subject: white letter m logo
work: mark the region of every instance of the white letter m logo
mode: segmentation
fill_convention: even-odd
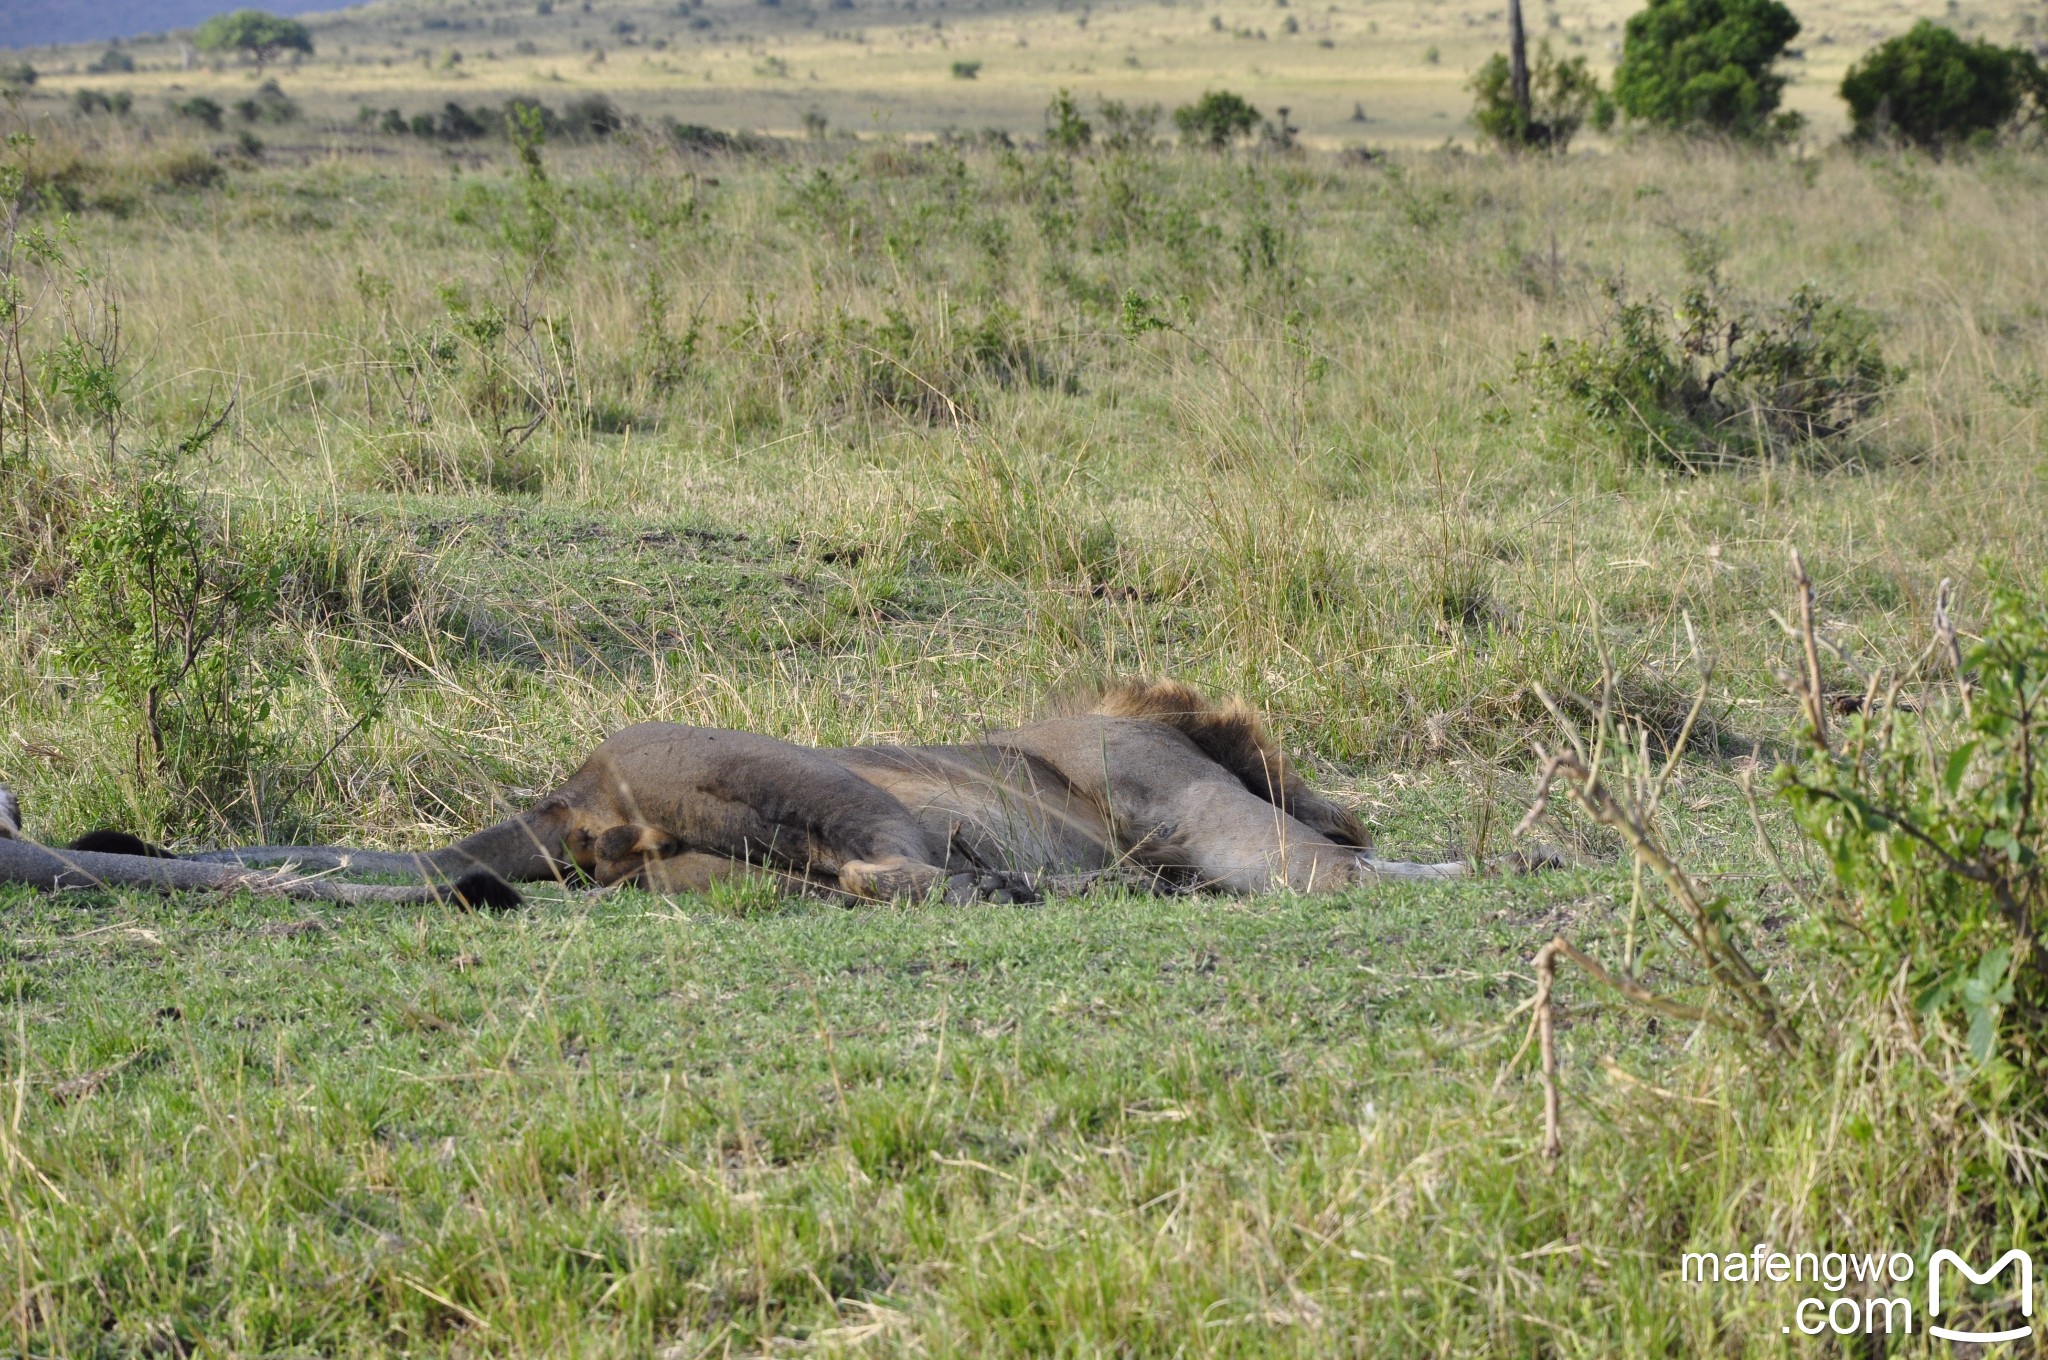
[[[2024,1249],[2015,1248],[2002,1257],[1989,1269],[1980,1273],[1953,1251],[1943,1249],[1933,1253],[1928,1266],[1928,1331],[1933,1335],[1950,1341],[1983,1344],[1992,1344],[2025,1338],[2032,1333],[2031,1324],[2006,1331],[1990,1332],[1969,1332],[1953,1330],[1932,1324],[1941,1309],[1941,1268],[1944,1263],[1951,1264],[1972,1282],[1981,1285],[1988,1284],[2009,1265],[2018,1262],[2020,1313],[2031,1319],[2033,1290],[2031,1257]]]

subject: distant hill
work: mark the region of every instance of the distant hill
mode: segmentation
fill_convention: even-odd
[[[193,27],[214,14],[243,6],[235,0],[7,0],[0,4],[0,47],[23,48],[59,43],[102,41]],[[337,0],[262,0],[258,6],[274,13],[293,15],[337,7]]]

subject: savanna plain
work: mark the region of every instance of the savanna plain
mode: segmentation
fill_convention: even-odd
[[[829,135],[706,146],[631,119],[604,139],[434,144],[313,116],[252,146],[177,120],[76,115],[49,94],[11,105],[9,276],[18,281],[0,447],[0,771],[43,840],[114,824],[184,847],[268,838],[420,847],[492,822],[565,775],[604,734],[643,719],[751,728],[802,742],[950,741],[1016,723],[1090,681],[1143,673],[1249,698],[1393,856],[1491,860],[1509,849],[1560,714],[1590,733],[1605,693],[1621,762],[1668,770],[1649,820],[1810,1039],[1793,1048],[1636,1005],[1569,968],[1556,981],[1561,1153],[1544,1155],[1543,1090],[1525,1043],[1536,951],[1558,933],[1669,996],[1710,991],[1621,838],[1557,799],[1533,837],[1572,851],[1568,870],[1304,898],[1147,897],[1112,888],[1029,907],[806,903],[746,883],[700,897],[538,886],[514,914],[0,888],[0,1348],[27,1354],[1781,1355],[1818,1344],[1785,1329],[1798,1288],[1682,1281],[1683,1251],[1975,1249],[2038,1228],[2039,1189],[1953,1072],[1963,1044],[1847,987],[1809,892],[1821,876],[1769,781],[1799,740],[1792,547],[1812,575],[1828,690],[1862,694],[1857,667],[1921,653],[1944,579],[1967,634],[1996,581],[2036,583],[2048,565],[2048,159],[2018,150],[1936,160],[1815,145],[1774,155],[1648,138],[1569,158],[1167,149],[1101,118],[1087,149]],[[1851,432],[1699,453],[1559,394],[1542,343],[1612,335],[1621,301],[1769,315],[1808,284],[1848,307],[1884,362]],[[95,637],[163,638],[132,604],[192,601],[195,664],[173,678]]]

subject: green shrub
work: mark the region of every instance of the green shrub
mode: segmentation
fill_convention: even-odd
[[[1837,441],[1851,434],[1904,373],[1885,362],[1870,316],[1811,287],[1801,287],[1782,305],[1762,312],[1728,304],[1711,274],[1672,309],[1653,297],[1631,302],[1616,291],[1614,313],[1603,336],[1560,342],[1546,335],[1516,370],[1547,401],[1581,417],[1645,460],[1695,469],[1737,456],[1764,456],[1804,445]]]
[[[734,133],[702,125],[679,122],[672,117],[664,117],[663,128],[671,143],[681,151],[708,154],[759,152],[774,145],[770,139],[744,132]]]
[[[1049,104],[1046,112],[1047,142],[1052,149],[1071,155],[1087,150],[1092,138],[1092,126],[1080,113],[1077,105],[1067,90],[1059,89]]]
[[[276,751],[268,725],[277,672],[262,664],[256,643],[278,600],[280,579],[274,545],[244,529],[238,532],[177,480],[171,460],[159,459],[115,481],[93,501],[68,542],[77,567],[68,595],[71,616],[63,656],[72,669],[99,678],[102,700],[135,738],[137,759],[211,812],[224,812],[246,796],[252,772]]]
[[[1983,40],[1969,44],[1948,29],[1924,19],[1907,32],[1872,49],[1846,74],[1840,90],[1851,111],[1854,137],[1865,141],[1892,135],[1935,152],[1957,141],[1994,134],[2014,124],[2028,107],[2036,118],[2048,110],[2048,74],[2032,54],[2018,47],[2002,48]]]
[[[80,88],[73,93],[73,104],[80,114],[89,115],[98,112],[105,112],[124,117],[133,107],[133,96],[127,91],[123,90],[110,93],[92,88]]]
[[[217,186],[226,175],[225,167],[205,152],[194,148],[168,152],[154,166],[154,178],[157,185],[165,190],[207,189]]]
[[[182,117],[192,119],[212,130],[217,130],[221,127],[224,111],[221,105],[209,98],[202,96],[195,96],[173,105],[173,112]]]
[[[1155,146],[1153,131],[1163,113],[1162,106],[1156,103],[1128,104],[1117,100],[1099,99],[1097,112],[1104,131],[1102,145],[1105,150],[1117,154],[1150,152]]]
[[[1178,108],[1172,116],[1185,144],[1220,151],[1255,129],[1260,121],[1258,111],[1242,98],[1228,91],[1209,91],[1195,103]]]
[[[568,100],[562,111],[559,125],[561,134],[572,139],[602,139],[620,130],[625,124],[624,116],[613,101],[601,94],[593,93]]]
[[[1809,702],[1805,751],[1778,771],[1780,787],[1807,838],[1821,851],[1827,868],[1830,935],[1857,984],[1881,1002],[1902,983],[1922,1025],[1922,1049],[1959,1060],[1985,1098],[2010,1113],[2039,1116],[2048,1088],[2048,959],[2040,936],[2048,899],[2048,785],[2048,599],[1996,582],[1979,640],[1963,648],[1942,619],[1933,653],[1963,681],[1956,693],[1915,703],[1876,701],[1828,736],[1826,705]]]
[[[287,95],[275,80],[266,80],[251,97],[238,101],[234,106],[236,113],[246,122],[262,122],[280,124],[296,120],[300,115],[300,106]]]
[[[126,51],[116,46],[110,46],[96,59],[85,68],[87,73],[95,74],[133,73],[137,67],[134,57]]]
[[[443,141],[463,141],[483,138],[492,131],[491,123],[486,121],[490,111],[481,109],[473,112],[456,101],[447,101],[438,117],[428,116],[429,135]]]
[[[1468,86],[1475,96],[1474,123],[1482,134],[1506,150],[1541,149],[1563,153],[1589,117],[1601,129],[1612,123],[1613,106],[1589,68],[1585,56],[1558,61],[1547,39],[1539,44],[1530,72],[1530,109],[1526,117],[1512,99],[1510,59],[1497,53],[1480,68]]]
[[[27,61],[15,61],[13,62],[0,62],[0,88],[25,89],[36,84],[39,78],[39,72]]]
[[[1793,115],[1773,119],[1786,79],[1771,69],[1800,28],[1799,20],[1778,0],[1654,0],[1627,21],[1623,55],[1614,77],[1614,97],[1631,119],[1673,130],[1700,130],[1749,138],[1788,133],[1798,125]]]
[[[963,60],[953,62],[951,66],[951,73],[954,79],[969,80],[977,79],[983,63],[978,60]]]

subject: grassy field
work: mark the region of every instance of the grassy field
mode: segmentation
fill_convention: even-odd
[[[330,130],[239,158],[164,120],[41,119],[16,151],[86,276],[18,254],[35,378],[118,319],[118,430],[62,382],[28,388],[31,456],[7,485],[0,769],[48,840],[108,821],[187,845],[260,835],[418,846],[485,823],[565,774],[603,733],[640,718],[746,726],[802,741],[950,740],[1023,719],[1066,686],[1110,673],[1168,674],[1253,699],[1395,854],[1492,854],[1527,802],[1531,742],[1551,735],[1533,686],[1586,692],[1611,653],[1628,713],[1668,739],[1697,683],[1688,631],[1714,665],[1703,727],[1665,806],[1673,847],[1724,891],[1785,998],[1818,1017],[1842,1000],[1802,909],[1771,877],[1736,781],[1785,746],[1786,549],[1815,568],[1826,635],[1863,654],[1917,649],[1944,576],[1971,613],[1990,567],[2036,581],[2048,563],[2041,410],[2048,397],[2048,166],[2038,159],[1771,158],[1661,145],[1551,164],[1468,156],[1011,155],[883,140],[698,157],[650,133],[542,150],[538,176],[495,140],[457,159],[409,140]],[[1796,1354],[1791,1287],[1703,1288],[1677,1278],[1680,1251],[1913,1250],[1993,1236],[1953,1104],[1859,1085],[1860,1041],[1777,1063],[1564,979],[1565,1159],[1539,1157],[1540,1096],[1516,1054],[1534,949],[1560,930],[1612,959],[1631,930],[1631,874],[1612,839],[1561,822],[1586,867],[1540,878],[1304,901],[1094,898],[1031,909],[801,906],[745,888],[702,900],[543,891],[515,917],[386,910],[316,916],[251,901],[1,895],[5,1232],[0,1344],[28,1354],[1382,1354]],[[1670,305],[1708,271],[1728,295],[1773,304],[1809,281],[1867,310],[1900,379],[1855,437],[1833,448],[1693,474],[1644,462],[1516,377],[1541,337],[1597,334],[1620,291]],[[229,421],[177,474],[235,534],[290,544],[281,599],[246,642],[269,758],[201,796],[142,759],[138,721],[75,659],[77,526],[232,395]],[[1654,986],[1684,986],[1684,959],[1656,939],[1641,964]]]

